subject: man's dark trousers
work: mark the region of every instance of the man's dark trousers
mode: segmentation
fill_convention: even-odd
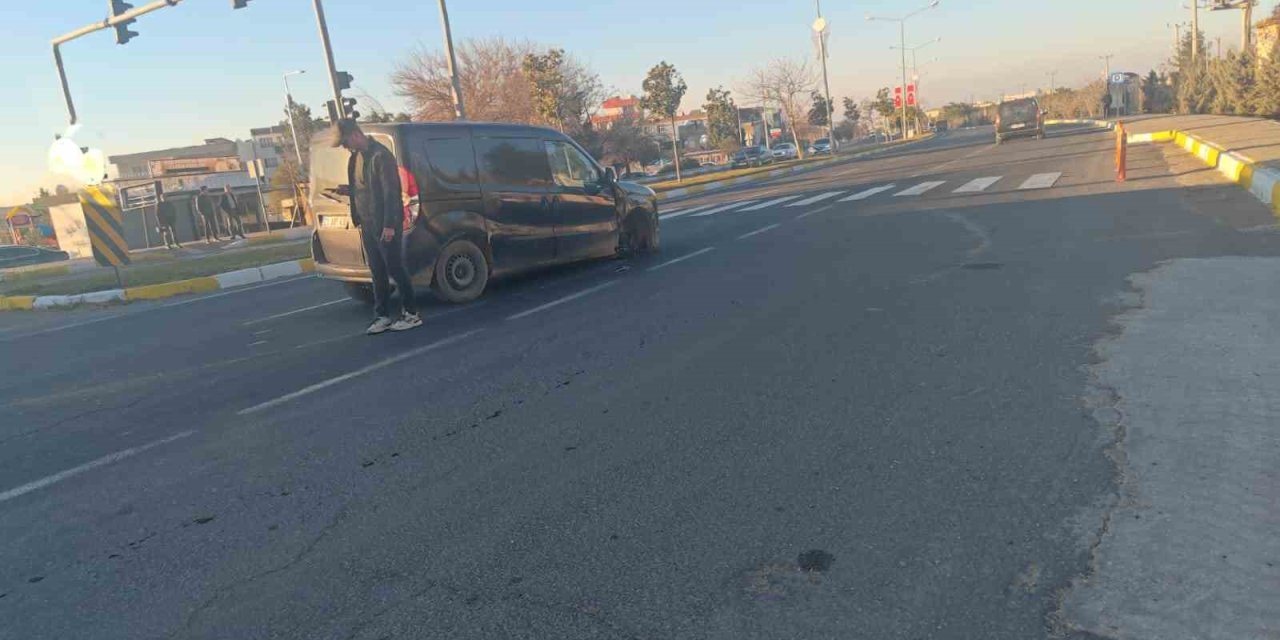
[[[390,295],[390,279],[394,279],[401,298],[403,312],[410,314],[417,313],[411,278],[405,266],[402,253],[403,232],[397,228],[394,238],[389,242],[382,242],[380,235],[382,230],[362,226],[361,233],[364,249],[372,275],[376,317],[392,317],[388,310],[388,302]]]

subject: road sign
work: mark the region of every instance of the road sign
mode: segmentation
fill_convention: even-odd
[[[1124,73],[1113,73],[1110,77],[1110,82],[1113,84],[1124,84],[1126,79]]]
[[[157,204],[159,195],[163,192],[161,182],[157,180],[150,183],[121,188],[121,199],[124,210],[134,210]]]
[[[107,185],[87,186],[79,192],[79,198],[85,218],[86,226],[89,233],[93,255],[99,265],[117,267],[130,264],[128,246],[123,236],[123,214],[117,203],[115,196]]]

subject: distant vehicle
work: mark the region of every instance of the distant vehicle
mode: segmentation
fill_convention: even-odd
[[[798,149],[793,143],[782,143],[773,147],[772,154],[775,159],[793,159],[798,157]]]
[[[65,251],[49,249],[41,247],[22,245],[0,245],[0,269],[69,260],[69,254]]]
[[[949,125],[947,121],[943,120],[938,120],[940,121],[935,122],[933,126],[935,132],[944,132],[949,129]]]
[[[811,154],[828,154],[832,153],[832,146],[829,138],[821,138],[814,141],[807,151]]]
[[[1044,128],[1044,114],[1035,98],[1023,98],[1001,102],[998,106],[994,127],[997,145],[1010,138],[1034,136],[1039,139],[1043,139],[1045,135]]]
[[[398,160],[405,194],[418,193],[404,202],[405,262],[417,285],[430,287],[441,300],[457,303],[472,301],[483,293],[490,279],[554,264],[658,250],[660,237],[657,197],[649,187],[617,179],[614,168],[603,168],[572,139],[553,129],[523,125],[439,122],[363,124],[364,133],[388,148]],[[324,132],[311,143],[311,197],[316,219],[311,248],[319,276],[344,282],[351,298],[370,303],[372,277],[362,249],[361,230],[352,224],[347,166],[350,153],[330,146]]]
[[[740,149],[733,154],[730,164],[731,168],[763,166],[762,165],[773,163],[773,156],[771,152],[762,146],[751,146]]]

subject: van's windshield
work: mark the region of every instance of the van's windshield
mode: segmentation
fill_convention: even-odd
[[[1037,106],[1035,102],[1028,100],[1019,101],[1004,103],[999,106],[999,113],[1002,120],[1021,121],[1031,120],[1035,118],[1037,110]]]

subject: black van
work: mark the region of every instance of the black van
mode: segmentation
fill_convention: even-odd
[[[997,108],[995,123],[996,144],[999,144],[1010,138],[1034,136],[1038,139],[1043,139],[1045,135],[1044,126],[1044,113],[1035,97],[1001,101]]]
[[[454,122],[361,124],[362,131],[391,150],[399,162],[405,207],[405,260],[417,286],[430,286],[443,301],[466,302],[481,296],[490,278],[553,264],[659,249],[659,222],[656,193],[645,186],[618,180],[612,168],[602,169],[577,143],[555,130],[527,125]],[[311,246],[317,274],[344,282],[351,297],[367,302],[372,300],[371,278],[357,228],[351,223],[347,177],[348,150],[331,147],[328,132],[316,135],[311,145],[310,198],[316,223]]]

